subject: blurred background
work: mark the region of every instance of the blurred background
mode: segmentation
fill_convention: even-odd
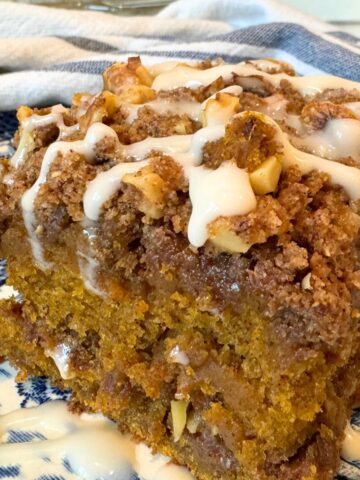
[[[306,13],[313,15],[323,20],[333,23],[341,25],[341,28],[353,33],[360,35],[360,0],[281,0],[281,2],[298,8]]]
[[[352,33],[360,34],[360,0],[280,0],[281,3],[296,7],[301,10],[329,22],[341,25],[342,29],[345,29]],[[151,15],[157,13],[160,9],[169,4],[172,0],[12,0],[29,3],[59,6],[69,8],[81,8],[100,11],[108,11],[124,15],[145,14]],[[202,0],[193,0],[197,2]]]
[[[295,7],[304,12],[314,16],[322,20],[339,26],[341,30],[351,33],[360,37],[360,0],[278,0],[279,3]],[[9,0],[20,3],[27,3],[41,5],[54,6],[64,8],[93,10],[95,11],[116,13],[122,15],[154,15],[175,0]],[[0,0],[0,1],[10,1],[8,0]],[[202,0],[193,0],[196,2]]]

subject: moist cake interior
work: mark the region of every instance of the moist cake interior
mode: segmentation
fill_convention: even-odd
[[[1,163],[0,204],[1,254],[7,261],[8,283],[21,293],[21,301],[12,299],[0,302],[1,355],[18,367],[23,375],[48,375],[55,384],[72,390],[71,409],[103,413],[117,422],[119,428],[189,468],[197,480],[332,480],[337,470],[343,433],[359,390],[359,262],[358,258],[360,177],[360,84],[334,77],[297,77],[290,64],[270,59],[228,65],[219,60],[185,64],[172,62],[145,67],[137,56],[104,71],[104,90],[97,94],[76,93],[69,108],[60,105],[39,109],[22,106],[18,111],[19,129],[14,138],[16,153]]]

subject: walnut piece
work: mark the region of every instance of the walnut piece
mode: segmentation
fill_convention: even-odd
[[[224,218],[223,217],[216,220],[210,224],[208,228],[209,234],[209,238],[211,243],[222,252],[237,253],[245,253],[251,248],[251,244],[244,242],[237,234],[234,230],[230,217]]]
[[[236,113],[240,111],[240,103],[239,98],[233,95],[226,93],[218,93],[214,99],[210,99],[206,102],[205,107],[200,114],[200,120],[203,126],[203,127],[210,126],[227,123]]]
[[[143,85],[148,87],[152,86],[153,78],[149,71],[142,65],[139,57],[130,57],[127,64],[123,63],[116,63],[110,66],[103,74],[104,90],[108,90],[116,94],[120,94],[132,86],[137,85]]]
[[[141,192],[143,199],[139,207],[140,210],[151,218],[157,219],[161,217],[162,211],[162,204],[164,197],[165,182],[158,174],[152,171],[150,167],[146,167],[137,172],[124,175],[122,181],[127,184],[131,185]]]
[[[266,160],[256,169],[249,174],[250,182],[252,187],[255,194],[262,195],[273,192],[276,190],[279,180],[282,168],[280,158],[274,155]]]
[[[176,442],[180,439],[186,425],[187,417],[187,412],[188,402],[185,400],[175,400],[171,402],[171,413],[173,428],[173,433],[174,441]]]

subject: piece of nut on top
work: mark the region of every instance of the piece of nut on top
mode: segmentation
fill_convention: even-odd
[[[79,122],[81,131],[86,131],[90,125],[96,122],[102,122],[108,117],[112,116],[117,109],[120,105],[120,100],[116,95],[109,91],[105,90],[91,100],[84,114],[80,117]]]
[[[171,403],[171,413],[173,432],[173,437],[175,442],[179,441],[185,428],[187,420],[187,416],[188,400],[172,400]]]
[[[240,111],[240,103],[239,98],[231,94],[220,92],[214,97],[216,98],[212,98],[207,101],[204,108],[200,114],[200,120],[203,127],[212,126],[222,124],[226,124],[236,113]]]
[[[154,172],[150,166],[146,166],[136,173],[125,174],[122,180],[125,184],[131,185],[139,191],[142,195],[142,199],[139,205],[139,210],[146,214],[151,218],[156,219],[160,218],[162,214],[162,206],[166,190],[166,186],[164,181],[158,173]]]
[[[209,242],[219,250],[223,252],[234,253],[245,253],[251,248],[251,244],[244,241],[235,230],[231,217],[220,217],[214,221],[208,226]]]
[[[139,57],[129,57],[127,64],[123,63],[115,63],[105,70],[103,74],[104,89],[116,94],[119,94],[131,87],[135,85],[143,85],[148,87],[152,86],[153,78],[149,71],[143,66]]]
[[[256,169],[249,173],[250,182],[253,189],[254,193],[259,195],[263,195],[274,192],[276,190],[279,180],[282,168],[282,155],[273,155],[268,158]]]
[[[19,106],[17,110],[16,116],[20,124],[25,120],[33,115],[34,112],[30,107],[26,106]]]
[[[225,140],[225,145],[228,152],[233,155],[232,160],[235,160],[239,168],[244,168],[248,171],[250,183],[255,194],[259,195],[263,195],[275,192],[279,181],[282,169],[283,151],[282,145],[277,141],[276,132],[273,126],[268,123],[265,116],[258,112],[247,111],[239,114],[228,125],[226,129]],[[239,144],[242,144],[242,148],[239,148]]]

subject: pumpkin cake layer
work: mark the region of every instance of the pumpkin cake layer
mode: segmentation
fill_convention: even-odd
[[[76,411],[101,412],[116,421],[121,429],[189,468],[198,480],[332,480],[337,471],[345,426],[359,393],[360,365],[359,319],[359,255],[360,140],[360,84],[333,77],[296,77],[290,65],[269,59],[228,66],[220,61],[185,64],[167,63],[145,68],[139,58],[130,58],[127,64],[114,64],[104,74],[104,90],[96,95],[77,93],[69,109],[59,105],[42,109],[18,108],[19,129],[13,141],[17,149],[13,157],[2,162],[0,190],[1,255],[7,260],[8,283],[21,293],[21,300],[9,299],[0,303],[1,356],[6,357],[25,375],[48,375],[58,386],[72,389],[71,407]]]

